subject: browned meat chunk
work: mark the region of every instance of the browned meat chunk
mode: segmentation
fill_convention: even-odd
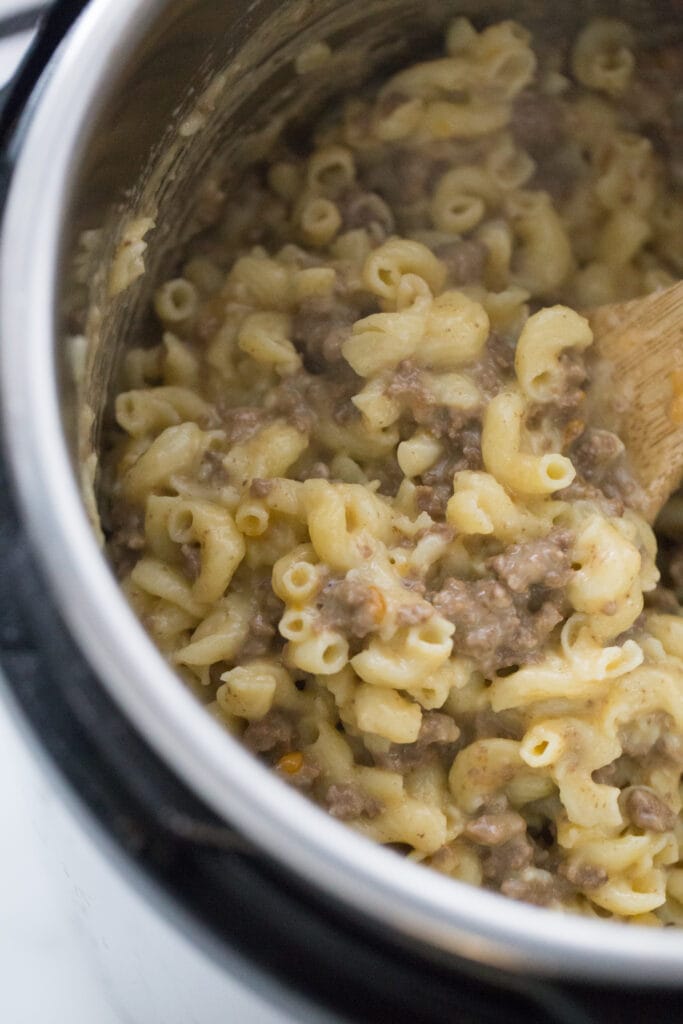
[[[585,394],[584,390],[588,377],[584,362],[582,353],[572,350],[561,353],[559,363],[562,373],[561,382],[557,390],[553,395],[551,404],[554,411],[561,410],[568,414],[573,414],[584,400]]]
[[[226,434],[227,440],[230,445],[244,442],[254,436],[267,421],[268,416],[262,408],[245,406],[229,408],[225,408],[218,402],[218,410],[223,422],[223,428]]]
[[[332,628],[340,630],[344,635],[361,639],[376,630],[384,610],[384,600],[381,593],[377,588],[370,586],[359,580],[351,573],[341,579],[330,579],[323,588],[318,603],[323,621]]]
[[[112,531],[111,542],[125,548],[135,551],[141,551],[145,545],[144,520],[144,512],[140,509],[122,503],[115,506],[112,516]]]
[[[491,677],[499,668],[526,663],[543,645],[551,632],[563,617],[554,600],[546,600],[537,611],[529,611],[525,595],[514,594],[500,582],[493,580],[465,581],[451,577],[431,599],[436,610],[455,625],[454,650],[473,659],[487,677]]]
[[[404,402],[413,411],[417,409],[427,411],[433,403],[433,399],[425,382],[423,372],[410,360],[404,360],[397,366],[387,390],[389,396]]]
[[[527,867],[519,876],[509,878],[502,882],[499,890],[506,896],[538,906],[546,906],[564,899],[569,895],[571,888],[563,878],[554,876],[549,872],[538,868]]]
[[[393,152],[390,160],[381,161],[365,173],[365,184],[386,197],[392,207],[410,206],[421,201],[431,193],[438,177],[448,168],[448,164],[435,158],[423,150],[400,148]]]
[[[535,584],[550,589],[565,587],[571,577],[571,562],[570,553],[574,538],[570,530],[563,529],[554,529],[546,537],[511,545],[503,553],[488,560],[487,565],[514,593],[523,593]]]
[[[210,449],[205,452],[197,474],[199,483],[211,484],[218,486],[222,486],[228,482],[228,474],[223,464],[224,453]]]
[[[198,577],[201,571],[201,548],[196,544],[186,544],[181,545],[181,553],[183,570],[188,579],[194,582]]]
[[[414,744],[392,744],[390,750],[384,755],[376,757],[376,763],[381,767],[403,773],[430,762],[442,754],[447,757],[453,756],[453,747],[460,735],[460,730],[452,718],[447,714],[436,711],[428,711],[423,714],[420,732]]]
[[[623,101],[630,110],[639,131],[650,137],[654,148],[662,157],[673,183],[679,187],[683,184],[683,104],[681,100],[683,77],[679,47],[671,46],[642,51],[639,55],[638,65],[639,75],[633,82]]]
[[[522,816],[513,811],[503,811],[499,813],[485,813],[467,823],[464,830],[464,835],[476,844],[484,846],[499,846],[510,841],[513,837],[526,833],[526,823]]]
[[[398,365],[387,388],[387,395],[400,403],[404,411],[410,414],[416,423],[427,426],[432,430],[434,424],[438,423],[438,430],[434,433],[439,436],[461,428],[463,423],[462,413],[439,405],[428,387],[423,372],[408,359]]]
[[[577,477],[568,487],[556,493],[556,497],[564,501],[588,501],[596,503],[607,516],[622,516],[625,507],[622,499],[614,495],[607,496],[597,487]]]
[[[662,711],[657,711],[649,714],[641,715],[622,725],[618,732],[618,738],[622,748],[623,755],[640,760],[644,759],[652,750],[662,736],[666,735],[675,728],[674,722],[670,715]]]
[[[543,94],[535,90],[524,90],[514,100],[510,125],[513,136],[518,145],[527,150],[533,155],[541,157],[556,148],[562,143],[566,130],[564,106],[557,98]]]
[[[290,424],[303,433],[309,433],[312,429],[315,419],[310,396],[313,378],[305,372],[301,372],[286,378],[272,393],[267,399],[267,403],[274,413],[285,418]]]
[[[324,369],[325,364],[338,361],[341,357],[341,346],[351,333],[351,326],[359,317],[359,311],[331,296],[311,298],[304,300],[294,318],[292,328],[292,341],[305,354],[314,370]]]
[[[589,891],[599,888],[608,881],[608,875],[606,870],[600,866],[585,862],[563,862],[557,870],[574,886],[581,891]]]
[[[572,462],[580,475],[589,482],[599,484],[608,465],[624,452],[624,444],[616,434],[600,428],[588,427],[571,448],[571,453]]]
[[[511,876],[529,866],[533,860],[533,845],[526,834],[519,833],[500,845],[492,846],[483,863],[484,876],[497,887],[502,887]]]
[[[438,512],[441,507],[443,515],[447,503],[453,492],[453,480],[455,473],[464,470],[473,470],[481,468],[482,463],[481,448],[481,436],[479,423],[471,422],[458,432],[455,438],[448,446],[448,453],[421,476],[422,487],[435,491],[433,495],[418,488],[416,495],[418,506],[430,512],[430,505]]]
[[[447,504],[453,492],[452,486],[446,485],[429,486],[425,485],[417,485],[415,492],[415,499],[417,507],[420,511],[425,511],[434,519],[441,519],[445,518]]]
[[[269,479],[256,478],[251,482],[250,489],[250,495],[256,498],[264,498],[268,496],[272,490],[273,486],[273,481]]]
[[[415,422],[426,427],[436,437],[447,437],[454,443],[448,447],[453,454],[468,441],[469,433],[477,431],[477,445],[479,449],[479,424],[460,410],[439,404],[427,385],[423,372],[411,360],[404,360],[397,367],[387,388],[387,395],[399,402],[405,411],[411,415]]]
[[[473,366],[472,373],[477,384],[486,397],[490,398],[498,394],[505,384],[506,380],[513,372],[516,342],[513,338],[499,334],[495,331],[490,334],[482,357],[478,363]]]
[[[452,407],[435,405],[428,414],[422,418],[415,416],[416,422],[426,427],[434,437],[448,440],[446,461],[459,468],[482,468],[480,443],[481,431],[480,422],[464,412]],[[428,472],[434,472],[434,468]]]
[[[379,241],[393,233],[395,229],[394,216],[386,203],[376,192],[353,192],[344,196],[339,204],[344,230],[349,230],[361,228],[372,228]]]
[[[268,753],[280,750],[284,753],[291,748],[294,734],[293,724],[282,710],[272,709],[260,720],[251,722],[247,727],[242,737],[245,744],[252,751],[258,753]]]
[[[404,479],[403,473],[398,463],[395,453],[391,454],[375,462],[368,469],[368,476],[372,479],[379,481],[379,494],[395,497]]]
[[[254,609],[250,623],[248,636],[240,652],[240,660],[246,660],[263,656],[271,651],[273,647],[281,642],[277,631],[277,627],[284,610],[284,604],[273,591],[270,578],[260,579],[254,588],[253,593]]]
[[[334,374],[327,377],[317,376],[310,377],[306,395],[314,422],[317,418],[331,415],[336,422],[343,424],[359,419],[360,415],[352,400],[362,386],[360,380],[345,362],[341,362],[335,368]]]
[[[447,844],[435,852],[430,858],[428,864],[434,869],[445,874],[450,874],[457,866],[459,859],[457,850],[452,844]]]
[[[538,165],[535,173],[528,186],[534,190],[544,191],[549,193],[553,200],[560,202],[568,198],[578,183],[582,175],[586,173],[586,160],[577,141],[569,140],[558,149],[544,154]]]
[[[615,786],[619,788],[627,785],[630,779],[632,768],[632,764],[628,756],[623,756],[596,770],[592,774],[592,778],[597,784]]]
[[[110,535],[109,541],[112,561],[119,575],[123,576],[132,569],[145,547],[146,541],[144,527],[144,514],[142,510],[123,503],[116,503],[111,510]]]
[[[614,502],[616,508],[630,505],[637,508],[642,498],[642,493],[629,468],[624,455],[624,445],[616,435],[608,431],[595,428],[588,428],[573,445],[570,451],[571,458],[577,470],[578,476],[572,487],[583,482],[599,489],[608,501]]]
[[[492,332],[487,340],[486,351],[493,365],[501,375],[506,375],[512,372],[514,365],[516,343],[511,337],[494,332]]]
[[[424,747],[436,744],[450,744],[456,742],[460,734],[457,725],[451,717],[443,712],[429,711],[423,714],[422,721],[417,743]]]
[[[433,615],[433,609],[426,601],[420,603],[400,605],[396,613],[396,622],[399,627],[415,625],[425,621]]]
[[[652,790],[644,786],[636,786],[624,791],[621,802],[624,813],[634,826],[639,828],[656,832],[667,832],[675,826],[676,816],[671,808]]]
[[[363,817],[370,819],[377,817],[382,812],[382,804],[359,786],[352,783],[334,784],[328,788],[325,798],[325,804],[330,814],[334,817],[344,821],[356,819]]]
[[[455,286],[475,283],[482,280],[488,256],[488,250],[485,244],[475,239],[465,239],[458,241],[448,242],[436,247],[433,252],[446,266],[450,284]]]

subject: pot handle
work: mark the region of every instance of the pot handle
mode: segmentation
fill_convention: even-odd
[[[0,19],[0,41],[33,29],[37,30],[11,79],[0,90],[0,145],[3,151],[2,163],[4,172],[8,162],[7,147],[10,133],[23,110],[29,97],[51,58],[69,29],[87,4],[89,0],[55,0],[55,2],[38,4]],[[4,202],[5,182],[3,181],[0,199]]]
[[[41,4],[3,16],[0,20],[0,39],[5,39],[30,30],[36,28],[40,20],[46,12],[49,6],[48,4]]]

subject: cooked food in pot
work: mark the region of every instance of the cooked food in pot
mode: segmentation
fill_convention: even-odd
[[[678,923],[683,911],[679,780],[683,763],[683,623],[673,591],[661,587],[653,532],[638,512],[639,495],[618,436],[590,424],[592,330],[580,311],[669,285],[683,272],[682,51],[673,47],[644,48],[622,21],[594,20],[564,49],[535,42],[513,21],[482,29],[458,18],[448,28],[443,56],[402,69],[370,93],[354,96],[317,124],[305,151],[283,142],[234,192],[213,191],[214,226],[193,239],[155,295],[156,330],[152,346],[129,349],[104,464],[102,503],[110,556],[129,599],[160,649],[215,716],[279,775],[357,831],[457,879],[540,904],[649,924]]]

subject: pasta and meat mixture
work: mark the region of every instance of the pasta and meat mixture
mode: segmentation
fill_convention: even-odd
[[[589,423],[592,329],[579,311],[667,286],[683,273],[683,83],[680,48],[645,48],[624,22],[593,20],[565,50],[538,43],[510,20],[479,30],[460,18],[448,27],[443,56],[402,69],[372,92],[351,97],[316,125],[306,149],[283,140],[266,163],[211,193],[210,224],[187,245],[175,273],[154,294],[159,343],[128,351],[104,460],[102,511],[111,557],[130,601],[162,652],[218,719],[281,777],[358,831],[450,876],[522,900],[643,923],[678,923],[683,914],[679,783],[683,764],[683,624],[673,589],[661,586],[653,531],[638,513],[639,497],[618,436]]]

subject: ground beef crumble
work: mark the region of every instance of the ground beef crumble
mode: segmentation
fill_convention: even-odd
[[[272,709],[261,719],[250,722],[245,731],[242,738],[247,748],[256,753],[268,754],[275,757],[287,752],[292,748],[295,731],[293,723],[290,718],[285,712],[278,709]]]
[[[400,403],[404,411],[417,424],[424,427],[437,438],[447,438],[449,450],[453,447],[467,443],[467,439],[462,436],[468,431],[476,431],[480,434],[480,424],[471,411],[465,412],[459,409],[440,404],[430,390],[424,373],[412,360],[404,360],[397,366],[386,389],[387,395]]]
[[[349,821],[363,817],[367,819],[375,819],[383,810],[381,802],[370,795],[359,785],[352,783],[344,784],[334,784],[328,787],[325,797],[325,805],[332,816],[340,820]]]
[[[311,369],[318,372],[324,370],[326,364],[337,362],[341,359],[341,347],[346,339],[350,336],[353,323],[359,318],[359,311],[333,296],[311,297],[303,301],[294,317],[292,327],[292,340],[296,347],[304,354]]]
[[[453,492],[452,486],[444,485],[429,486],[423,485],[417,485],[415,491],[415,499],[416,505],[419,511],[428,513],[433,519],[438,520],[444,519],[448,502]]]
[[[321,621],[326,625],[356,639],[363,639],[377,629],[384,609],[384,601],[379,590],[358,579],[352,570],[346,577],[329,579],[324,585],[317,601],[321,616]]]
[[[599,486],[604,479],[609,467],[624,451],[624,444],[617,435],[604,429],[588,427],[574,443],[570,450],[572,462],[579,475],[589,483]]]
[[[529,662],[544,646],[551,632],[563,619],[564,595],[548,591],[540,594],[540,605],[537,610],[530,611],[528,595],[515,593],[501,581],[490,579],[468,581],[450,577],[430,599],[437,611],[455,625],[453,648],[456,652],[472,658],[486,677],[490,678],[499,669]]]
[[[492,330],[489,336],[481,359],[472,367],[470,372],[478,386],[486,398],[490,399],[500,392],[513,374],[516,345],[516,339]]]
[[[187,578],[193,582],[198,578],[201,570],[201,550],[199,545],[187,543],[182,545],[180,549],[181,553],[183,570]]]
[[[415,497],[417,508],[421,511],[426,511],[434,520],[441,520],[445,518],[447,504],[453,493],[453,479],[455,474],[463,470],[476,470],[482,468],[481,441],[481,424],[476,420],[466,420],[446,444],[447,453],[421,475],[420,483],[416,484]]]
[[[250,406],[236,407],[225,407],[219,402],[217,408],[222,421],[222,428],[226,435],[226,441],[230,445],[246,442],[255,435],[268,421],[268,417],[263,408]]]
[[[567,880],[544,869],[528,866],[516,875],[505,879],[500,886],[500,892],[510,898],[530,903],[537,906],[546,906],[561,903],[572,893],[573,887]]]
[[[394,232],[395,226],[394,216],[387,204],[377,192],[366,192],[358,190],[349,192],[342,196],[339,205],[345,231],[361,228],[373,229],[375,240],[379,243]]]
[[[270,578],[262,578],[255,584],[253,592],[253,609],[247,637],[239,653],[239,660],[247,660],[260,657],[280,648],[283,642],[278,632],[278,624],[284,610],[284,604],[273,591]]]
[[[470,840],[478,845],[488,847],[499,846],[508,842],[514,837],[526,833],[526,823],[522,816],[513,811],[507,810],[496,813],[485,813],[467,823],[463,834]]]
[[[266,498],[270,494],[273,489],[274,484],[271,479],[254,478],[251,483],[250,488],[250,494],[254,497],[260,499]]]
[[[447,762],[451,762],[455,752],[454,746],[460,737],[460,730],[451,716],[437,711],[428,711],[423,713],[420,732],[416,741],[410,744],[391,744],[389,751],[384,754],[375,756],[376,766],[401,773],[405,773],[441,757]]]
[[[486,245],[481,241],[474,239],[465,239],[457,241],[444,243],[438,246],[434,250],[435,255],[444,263],[447,269],[449,285],[460,286],[479,281],[483,275],[489,253]]]
[[[559,99],[532,89],[525,89],[516,96],[513,103],[510,127],[513,137],[518,144],[535,156],[542,158],[555,149],[562,143],[567,129],[564,106]]]
[[[669,806],[650,788],[643,786],[633,786],[622,793],[620,802],[625,815],[630,822],[638,828],[659,833],[671,830],[676,822],[677,816]]]
[[[228,483],[229,477],[223,463],[224,453],[213,449],[208,449],[204,455],[198,471],[198,481],[203,484],[210,484],[216,486],[222,486]]]
[[[608,875],[606,870],[600,866],[585,862],[563,862],[559,865],[558,872],[573,886],[582,891],[591,891],[599,888],[608,881]]]
[[[557,589],[566,586],[571,578],[571,549],[574,542],[574,535],[568,530],[559,528],[551,531],[546,537],[511,545],[501,554],[488,559],[487,566],[516,594],[522,593],[536,584],[549,589]]]
[[[491,846],[482,862],[484,877],[496,888],[500,888],[512,879],[511,877],[533,863],[533,846],[525,830],[512,836],[506,841],[498,845]]]
[[[113,504],[107,525],[109,536],[110,556],[117,572],[122,575],[130,571],[138,560],[146,544],[144,525],[144,512],[138,507],[122,502]]]
[[[311,376],[303,371],[286,378],[268,397],[267,403],[273,414],[280,416],[302,433],[309,433],[312,429],[315,419],[315,414],[311,405],[309,393],[311,382]]]
[[[599,488],[578,477],[567,487],[555,493],[557,499],[571,502],[580,501],[587,501],[597,504],[605,515],[617,517],[623,515],[625,505],[623,500],[615,495],[608,496]]]

